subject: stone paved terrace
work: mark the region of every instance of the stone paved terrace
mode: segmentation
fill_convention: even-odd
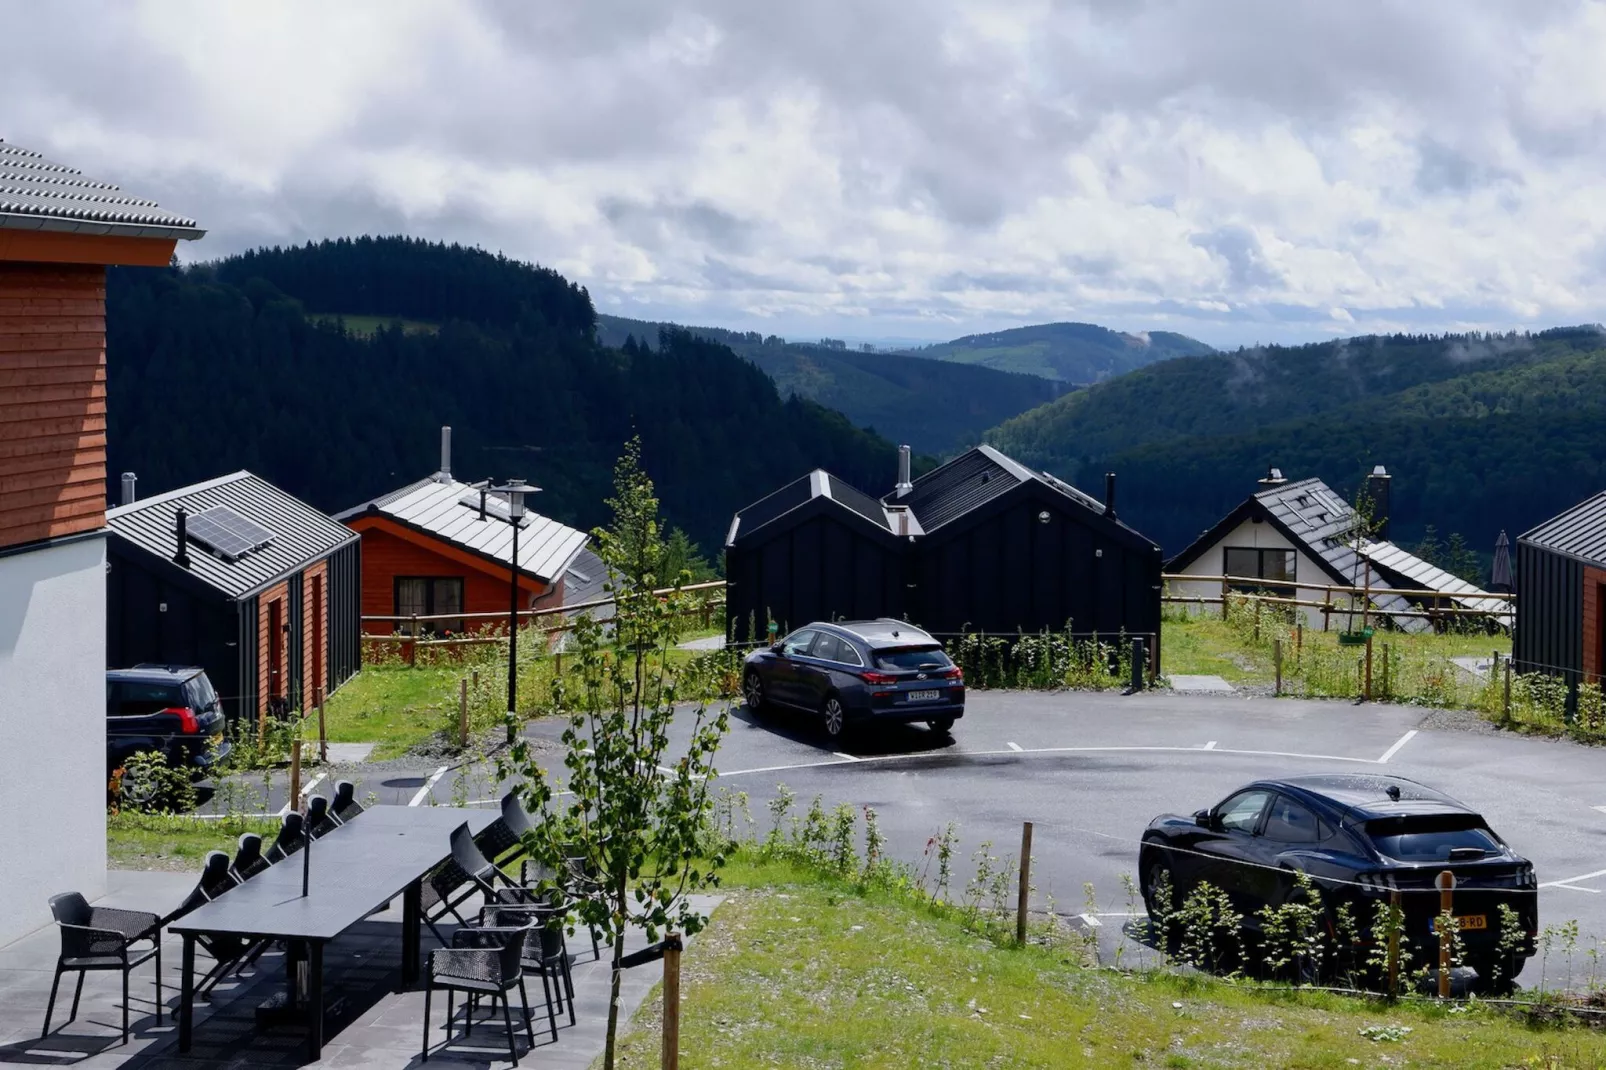
[[[121,982],[117,972],[87,974],[78,1018],[68,1024],[74,974],[64,976],[49,1037],[39,1037],[59,947],[59,933],[52,924],[0,949],[0,1064],[144,1070],[208,1070],[225,1067],[298,1067],[308,1063],[301,1026],[257,1029],[255,1006],[284,987],[283,953],[266,953],[243,979],[221,983],[211,1002],[196,1001],[193,1051],[183,1057],[177,1053],[175,1020],[182,944],[175,936],[163,937],[164,1022],[156,1024],[152,963],[136,968],[130,981],[130,1044],[120,1044]],[[339,1015],[331,1014],[320,1066],[343,1068],[399,1068],[418,1064],[422,1038],[423,988],[397,993],[400,974],[400,901],[331,944],[326,952],[325,999],[346,1001]],[[603,1050],[609,976],[606,961],[596,963],[583,933],[569,941],[575,957],[576,1025],[559,1016],[559,1040],[551,1041],[539,977],[528,979],[536,1042],[533,1052],[520,1029],[520,1064],[550,1070],[585,1070]],[[460,996],[453,1042],[443,1049],[444,993],[435,994],[430,1065],[481,1070],[510,1066],[500,1014],[463,1040]],[[96,904],[166,913],[194,886],[195,874],[112,871],[110,893]],[[653,963],[625,973],[621,1017],[626,1021],[661,977],[661,967]],[[697,897],[699,908],[711,911],[718,898]],[[646,944],[643,934],[627,942],[627,952]],[[424,953],[439,945],[425,929]]]

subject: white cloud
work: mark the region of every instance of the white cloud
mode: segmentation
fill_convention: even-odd
[[[827,0],[805,5],[607,0],[571,5],[413,0],[267,4],[0,0],[0,99],[7,101],[0,135],[155,196],[212,229],[195,254],[219,255],[259,243],[395,230],[479,244],[557,267],[588,286],[602,309],[803,334],[942,335],[1055,318],[1187,331],[1220,342],[1370,330],[1499,327],[1606,319],[1606,200],[1594,195],[1606,158],[1606,4],[1555,0],[1473,7],[1450,0],[1050,2]]]

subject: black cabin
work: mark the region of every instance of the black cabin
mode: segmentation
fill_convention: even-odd
[[[1513,638],[1513,661],[1518,672],[1544,672],[1562,676],[1571,686],[1581,682],[1599,682],[1606,671],[1606,521],[1606,492],[1599,493],[1518,537],[1515,565],[1516,623]]]
[[[147,663],[197,665],[205,669],[231,718],[313,709],[360,668],[360,555],[358,533],[253,474],[243,471],[144,500],[132,501],[132,476],[124,475],[124,504],[108,511],[108,668]]]
[[[1159,546],[1115,518],[1112,478],[1102,503],[1053,476],[1031,470],[984,444],[911,482],[905,460],[896,488],[879,501],[818,470],[736,514],[727,541],[728,615],[733,638],[748,640],[750,619],[761,637],[770,620],[782,631],[815,620],[899,617],[947,638],[969,631],[1002,634],[1068,629],[1083,634],[1159,636],[1162,554]]]

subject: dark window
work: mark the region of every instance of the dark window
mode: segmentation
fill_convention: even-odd
[[[1233,577],[1256,578],[1278,581],[1296,581],[1296,554],[1294,550],[1226,547],[1224,553],[1225,574]],[[1254,585],[1238,584],[1234,589],[1254,589]],[[1281,587],[1272,593],[1287,593],[1289,588]]]
[[[803,629],[793,633],[782,642],[782,652],[789,656],[806,656],[818,633],[811,629]]]
[[[1486,853],[1496,853],[1502,850],[1500,842],[1477,815],[1454,814],[1399,817],[1373,820],[1366,823],[1366,830],[1375,846],[1386,856],[1401,861],[1447,861],[1453,849],[1471,849]]]
[[[816,640],[810,652],[810,656],[817,659],[834,662],[840,660],[840,642],[837,637],[828,633],[821,633]]]
[[[1219,826],[1225,830],[1237,831],[1251,834],[1255,832],[1268,798],[1268,792],[1255,790],[1243,792],[1229,798],[1217,808],[1216,815]]]
[[[396,577],[395,582],[395,616],[443,617],[443,619],[419,621],[419,631],[426,634],[450,632],[455,634],[463,631],[463,621],[459,615],[463,610],[463,581],[461,577]],[[405,634],[412,634],[411,622],[403,622],[398,630]]]
[[[951,662],[939,645],[875,650],[872,654],[876,667],[885,670],[945,669],[951,666]]]
[[[165,709],[185,706],[186,702],[181,686],[173,684],[126,681],[108,681],[107,688],[108,717],[142,717],[157,713]]]
[[[844,664],[857,667],[862,667],[864,662],[857,649],[849,641],[839,639],[838,661]]]
[[[1263,835],[1271,840],[1287,843],[1313,843],[1325,838],[1319,820],[1308,809],[1280,794],[1272,800]]]
[[[184,688],[187,704],[197,712],[211,710],[217,701],[217,697],[208,677],[203,673],[192,678],[184,684]]]

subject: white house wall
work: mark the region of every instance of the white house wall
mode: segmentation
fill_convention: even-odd
[[[105,778],[105,682],[106,592],[104,537],[96,537],[0,558],[0,782],[0,860],[0,944],[49,922],[48,896],[75,890],[92,899],[104,894],[106,877]]]
[[[1293,549],[1296,553],[1295,582],[1331,583],[1330,579],[1313,558],[1298,545],[1288,539],[1270,523],[1246,520],[1204,552],[1197,560],[1181,571],[1182,575],[1219,577],[1225,574],[1225,548]],[[1171,580],[1168,585],[1168,594],[1178,596],[1221,598],[1220,580],[1206,581]],[[1298,607],[1307,628],[1322,628],[1322,611],[1311,607]],[[1220,614],[1220,604],[1182,604],[1182,608],[1194,613]],[[1323,601],[1326,593],[1316,589],[1300,587],[1296,596],[1301,601]],[[1268,590],[1280,596],[1288,596],[1288,589],[1281,587]]]

